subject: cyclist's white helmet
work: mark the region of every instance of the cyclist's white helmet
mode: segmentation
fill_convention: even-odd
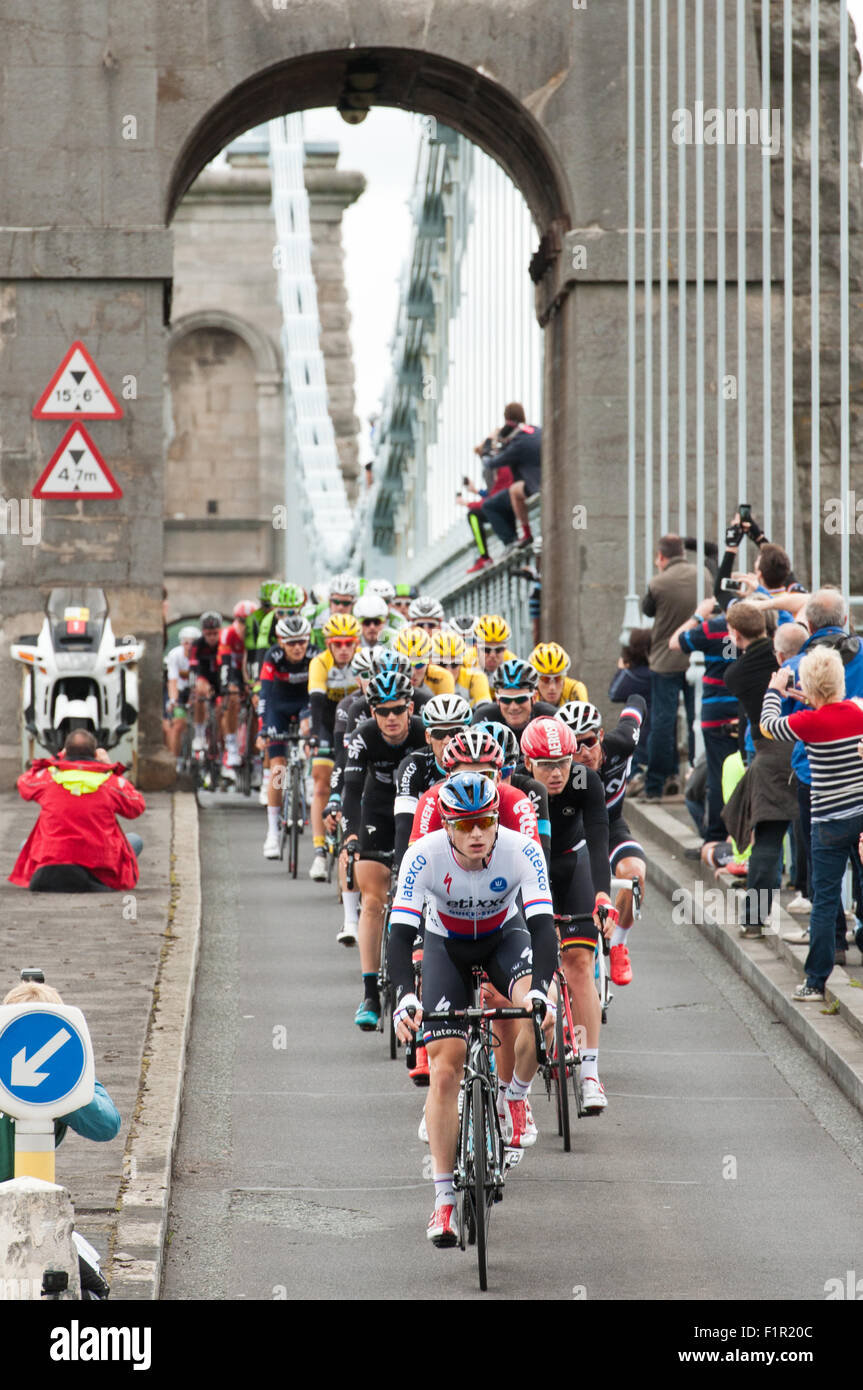
[[[395,588],[390,581],[382,578],[368,581],[365,592],[377,594],[380,597],[389,605],[395,597],[396,593]]]
[[[200,627],[192,625],[187,625],[180,629],[178,633],[178,640],[182,642],[185,640],[197,640],[202,636]]]
[[[421,620],[442,622],[444,618],[444,610],[439,601],[429,596],[424,595],[412,600],[408,612],[408,618],[412,621]]]
[[[356,602],[353,606],[353,614],[358,620],[369,619],[386,618],[388,614],[388,604],[377,594],[366,592]]]
[[[355,676],[365,679],[370,679],[376,672],[374,653],[379,648],[359,648],[350,662],[350,669]]]
[[[557,711],[557,717],[569,726],[576,735],[597,732],[602,725],[602,717],[599,710],[593,705],[587,702],[577,701],[569,701]]]
[[[445,626],[455,633],[465,638],[467,640],[475,635],[476,616],[472,615],[459,615],[448,618]]]
[[[335,594],[349,596],[355,599],[359,594],[359,587],[358,580],[353,576],[347,573],[340,573],[331,579],[327,587],[329,595]]]
[[[471,724],[472,712],[469,702],[462,697],[454,694],[444,693],[432,697],[422,708],[421,715],[426,728],[434,726],[458,726],[466,727]]]
[[[275,634],[278,639],[299,640],[311,637],[311,626],[308,620],[299,615],[292,615],[278,620],[275,626]]]

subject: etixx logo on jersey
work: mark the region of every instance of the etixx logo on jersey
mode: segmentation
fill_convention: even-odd
[[[502,877],[495,877],[490,884],[490,889],[495,892],[499,893],[504,891],[507,886],[507,880]]]

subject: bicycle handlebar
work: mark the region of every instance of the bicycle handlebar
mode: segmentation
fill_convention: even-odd
[[[434,1022],[450,1022],[457,1021],[478,1022],[484,1019],[492,1020],[533,1019],[537,1062],[540,1067],[544,1066],[547,1059],[547,1054],[542,1026],[545,1011],[541,1000],[533,999],[530,1010],[519,1007],[489,1008],[474,1006],[458,1010],[423,1012],[423,1023]],[[417,1011],[412,1005],[407,1011],[409,1017],[414,1018]]]

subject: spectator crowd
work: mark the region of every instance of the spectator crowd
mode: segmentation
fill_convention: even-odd
[[[787,553],[767,538],[747,508],[735,514],[726,532],[724,554],[706,542],[701,586],[691,538],[667,534],[658,542],[654,575],[641,604],[653,627],[631,631],[610,690],[611,700],[625,699],[636,690],[648,699],[649,732],[640,768],[634,768],[628,791],[656,804],[681,790],[678,726],[682,699],[689,769],[683,795],[703,842],[699,853],[704,863],[746,876],[747,890],[741,935],[757,939],[771,919],[774,896],[786,871],[797,893],[788,910],[809,916],[808,926],[788,939],[808,946],[804,980],[792,996],[799,1002],[824,1000],[824,986],[835,964],[845,965],[848,945],[842,887],[850,867],[858,947],[863,953],[863,642],[851,629],[845,599],[830,585],[809,593],[796,579]],[[689,669],[694,653],[702,655],[700,724],[704,753],[695,760],[695,689]],[[743,542],[756,548],[752,571],[739,568]]]

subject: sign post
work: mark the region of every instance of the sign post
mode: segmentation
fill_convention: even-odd
[[[15,1119],[15,1177],[32,1176],[54,1183],[54,1121],[91,1102],[95,1087],[93,1051],[88,1028],[82,1012],[71,1005],[24,1004],[0,1006],[0,1108]]]

